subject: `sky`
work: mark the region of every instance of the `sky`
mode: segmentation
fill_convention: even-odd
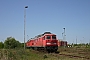
[[[76,36],[77,38],[77,43],[89,43],[90,41],[90,0],[0,0],[0,41],[5,41],[6,38],[11,36],[15,38],[17,40],[21,42],[24,42],[24,14],[25,6],[29,6],[28,7],[26,10],[26,39],[25,38],[26,42],[28,39],[33,37],[39,34],[41,34],[47,31],[49,31],[54,34],[56,34],[58,39],[62,39],[63,37],[62,38],[62,33],[64,32],[63,28],[65,28],[66,39],[64,40],[67,41],[69,43],[76,43]]]

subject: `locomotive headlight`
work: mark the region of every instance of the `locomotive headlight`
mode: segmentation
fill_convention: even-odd
[[[50,43],[45,43],[48,44],[52,44]]]
[[[57,44],[55,43],[45,43],[48,44]]]

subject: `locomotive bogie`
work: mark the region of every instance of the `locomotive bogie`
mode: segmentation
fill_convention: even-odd
[[[58,50],[58,46],[47,46],[46,49],[48,51],[56,52]]]

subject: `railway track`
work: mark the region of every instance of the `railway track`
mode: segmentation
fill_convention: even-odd
[[[61,56],[65,56],[71,58],[80,58],[86,60],[90,60],[90,58],[82,56],[78,56],[66,54],[60,54],[54,53],[50,53],[50,55],[57,57]]]
[[[79,58],[85,60],[90,60],[90,58],[89,57],[81,56],[73,55],[60,53],[59,52],[53,53],[49,53],[48,52],[44,50],[35,51],[34,49],[34,52],[40,53],[47,54],[47,53],[50,55],[54,56],[58,58],[61,56],[63,56],[71,58],[75,58],[75,59]]]

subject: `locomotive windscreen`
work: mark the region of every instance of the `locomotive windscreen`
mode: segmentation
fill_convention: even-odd
[[[51,36],[47,36],[46,39],[51,39]]]
[[[52,39],[56,39],[56,36],[54,35],[53,34]]]

